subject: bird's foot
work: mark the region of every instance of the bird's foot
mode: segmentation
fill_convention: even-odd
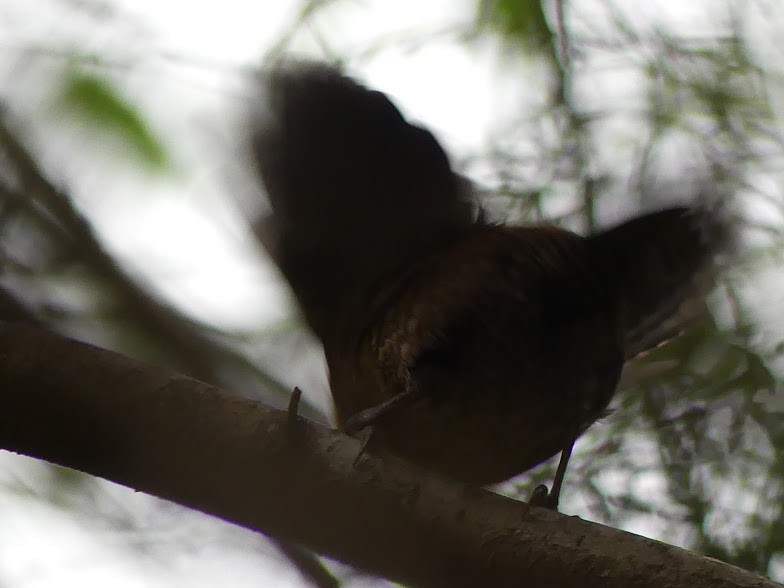
[[[556,511],[557,513],[559,496],[553,492],[549,491],[546,485],[542,484],[535,488],[528,502],[529,505],[545,508]]]
[[[301,430],[299,426],[299,413],[298,415],[299,406],[302,394],[301,389],[295,386],[292,391],[289,400],[286,413],[287,417],[286,424],[286,433],[292,438],[296,437],[298,432]]]
[[[547,485],[540,485],[535,488],[529,501],[529,504],[550,509],[557,512],[560,494],[567,467],[572,451],[574,443],[573,438],[566,447],[562,450],[559,462],[554,479],[552,489],[548,491]]]

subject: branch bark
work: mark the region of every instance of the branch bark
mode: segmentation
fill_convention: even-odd
[[[15,202],[45,228],[49,238],[60,242],[59,253],[69,250],[77,259],[70,260],[83,266],[107,288],[114,292],[114,303],[120,307],[117,312],[141,331],[160,343],[160,349],[169,360],[190,375],[228,388],[234,383],[242,383],[244,395],[257,397],[260,390],[266,393],[263,399],[284,404],[287,388],[266,371],[260,369],[231,346],[230,339],[198,324],[171,306],[163,302],[146,286],[121,268],[100,243],[88,221],[77,210],[70,195],[58,189],[48,178],[16,133],[12,131],[5,116],[0,116],[0,148],[13,169],[14,187],[0,185],[0,200]],[[297,546],[276,542],[277,547],[297,567],[304,579],[316,588],[335,588],[337,581],[316,557]],[[29,309],[11,292],[0,290],[0,320],[15,321],[41,325],[33,309]],[[323,415],[314,406],[304,405],[302,411],[317,419]]]
[[[776,584],[755,574],[655,541],[530,506],[483,490],[454,484],[395,460],[364,456],[355,467],[352,463],[360,446],[356,440],[303,419],[290,422],[285,413],[197,381],[28,326],[0,323],[0,447],[70,467],[194,508],[290,542],[297,543],[376,574],[414,586],[483,586],[676,587],[768,587]]]

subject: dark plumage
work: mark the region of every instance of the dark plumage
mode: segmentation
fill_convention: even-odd
[[[309,323],[324,345],[338,422],[353,429],[374,425],[373,451],[392,453],[460,480],[478,484],[496,483],[526,470],[564,449],[604,412],[613,395],[625,360],[656,344],[693,318],[693,306],[683,304],[703,294],[718,234],[709,229],[714,220],[707,212],[676,207],[644,215],[593,236],[583,237],[553,226],[496,226],[478,219],[464,181],[452,171],[445,153],[429,132],[407,122],[384,94],[366,88],[328,66],[294,63],[273,70],[268,80],[269,114],[254,136],[255,155],[272,207],[265,238],[273,257],[291,285]],[[401,401],[377,411],[372,409],[394,398]]]

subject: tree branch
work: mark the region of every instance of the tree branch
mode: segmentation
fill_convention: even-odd
[[[775,586],[760,576],[658,542],[538,508],[482,490],[451,483],[393,459],[362,458],[357,466],[351,465],[360,446],[356,440],[303,419],[289,423],[286,413],[188,378],[31,327],[4,323],[0,325],[0,447],[96,475],[303,546],[412,586],[511,586],[648,587],[671,586],[723,588]]]
[[[78,251],[79,261],[101,278],[103,285],[114,291],[115,301],[122,307],[118,315],[135,318],[134,326],[143,329],[161,343],[160,348],[172,363],[192,376],[226,387],[243,386],[243,392],[257,396],[260,388],[266,393],[265,400],[281,402],[290,391],[269,373],[259,368],[231,347],[226,337],[215,333],[161,300],[136,278],[131,277],[102,246],[89,223],[75,207],[70,196],[56,187],[46,176],[34,158],[11,129],[4,117],[0,115],[0,148],[14,169],[16,188],[0,187],[6,197],[14,198],[48,230],[49,236],[65,242]],[[295,546],[277,543],[278,549],[286,555],[312,585],[319,588],[333,588],[338,583],[316,557]],[[9,292],[0,290],[0,320],[40,324],[38,318]],[[314,418],[324,417],[314,406],[304,403],[303,412]],[[256,384],[251,391],[249,383]]]

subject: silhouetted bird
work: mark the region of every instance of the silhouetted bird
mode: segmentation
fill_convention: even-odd
[[[295,62],[276,67],[267,80],[268,109],[253,136],[254,154],[272,206],[261,237],[291,286],[311,328],[323,343],[338,423],[351,432],[373,425],[373,452],[389,452],[459,480],[482,485],[503,481],[536,465],[563,450],[566,464],[573,440],[602,415],[614,395],[624,361],[669,336],[689,317],[678,317],[682,302],[701,294],[715,242],[708,212],[676,207],[641,216],[587,238],[553,226],[501,226],[484,221],[477,213],[468,184],[451,169],[447,156],[430,132],[407,122],[384,94],[366,88],[327,65]],[[538,495],[541,503],[555,506],[563,470],[558,472],[554,496]]]

